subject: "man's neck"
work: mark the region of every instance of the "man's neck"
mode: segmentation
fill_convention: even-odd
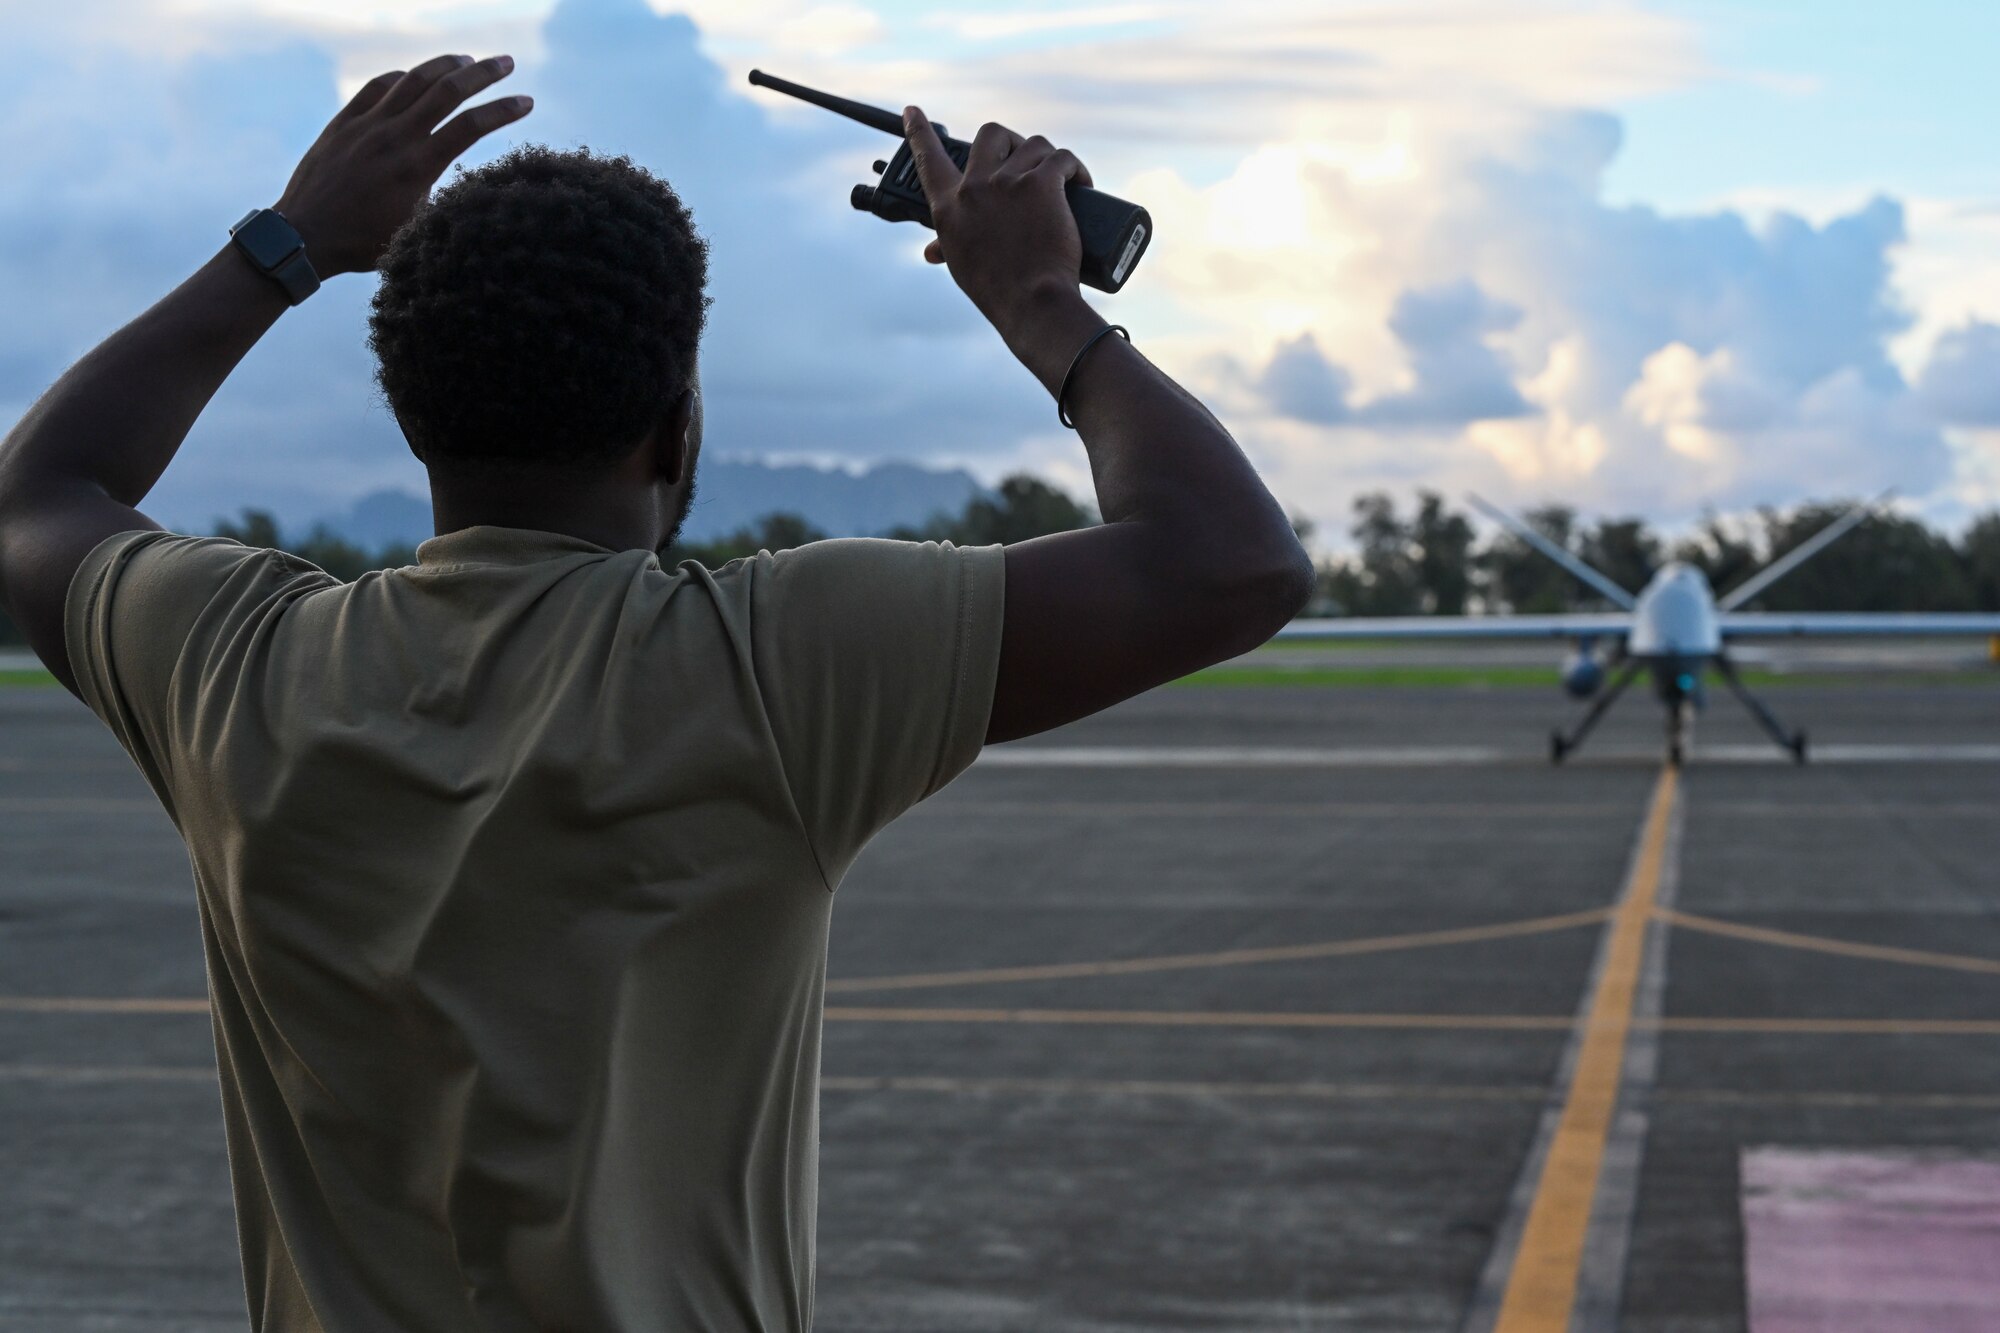
[[[613,550],[658,550],[671,529],[657,490],[634,486],[619,477],[583,478],[550,475],[541,471],[485,475],[431,469],[434,530],[439,535],[476,525],[522,528],[571,536]]]

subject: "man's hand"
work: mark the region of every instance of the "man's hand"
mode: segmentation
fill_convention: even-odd
[[[24,415],[0,445],[0,601],[48,667],[67,687],[77,688],[64,634],[65,593],[85,556],[111,534],[158,527],[137,508],[227,374],[290,306],[284,294],[225,242],[198,272],[71,367]],[[512,59],[501,56],[477,63],[449,54],[372,80],[336,115],[302,160],[277,205],[304,238],[314,269],[322,276],[372,270],[396,229],[411,216],[449,163],[487,133],[524,116],[532,105],[527,98],[504,98],[464,111],[445,123],[465,100],[512,71]]]
[[[392,71],[371,79],[333,119],[301,160],[276,207],[303,236],[314,269],[323,279],[339,273],[372,271],[395,231],[408,220],[450,163],[486,135],[525,116],[534,104],[525,95],[499,99],[466,110],[444,123],[461,104],[514,70],[511,56],[501,55],[475,62],[468,55],[442,55],[406,71]]]
[[[1286,517],[1219,421],[1125,341],[1104,337],[1091,352],[1065,402],[1087,449],[1104,524],[1007,545],[1002,640],[986,739],[990,743],[1039,733],[1256,646],[1297,613],[1310,591],[1313,571]],[[961,173],[921,110],[909,106],[903,120],[938,235],[925,257],[941,264],[1052,395],[1102,320],[1078,291],[1082,250],[1064,187],[1091,178],[1073,154],[991,123],[980,128]]]
[[[1023,320],[1051,297],[1076,296],[1081,260],[1080,239],[1064,191],[1070,181],[1090,186],[1091,175],[1075,155],[1039,136],[1025,138],[1003,126],[989,122],[977,132],[963,173],[950,158],[927,117],[915,106],[904,111],[905,128],[938,235],[925,250],[927,260],[946,264],[959,286],[1011,344]]]
[[[1069,181],[1090,185],[1090,173],[1074,155],[1037,136],[1025,139],[1002,125],[988,123],[975,135],[964,172],[960,172],[920,108],[908,107],[904,114],[906,132],[939,237],[925,249],[929,262],[947,264],[954,279],[1016,355],[1053,395],[1072,355],[1103,323],[1078,292],[1082,247],[1064,189]]]

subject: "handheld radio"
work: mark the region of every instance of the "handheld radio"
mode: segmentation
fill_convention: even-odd
[[[899,145],[890,159],[873,163],[879,182],[855,185],[850,199],[854,207],[892,222],[913,221],[934,229],[930,208],[920,183],[912,151],[905,137],[901,117],[893,112],[822,92],[752,69],[749,82],[808,102],[899,138]],[[1113,294],[1123,286],[1152,240],[1153,223],[1146,208],[1072,181],[1066,187],[1067,199],[1078,228],[1082,252],[1080,283]],[[970,151],[970,142],[950,138],[942,124],[932,124],[951,159],[963,170]]]

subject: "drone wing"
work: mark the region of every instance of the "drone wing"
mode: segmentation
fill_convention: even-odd
[[[1772,639],[1797,637],[2000,636],[2000,613],[1809,612],[1780,613],[1727,612],[1720,617],[1721,632],[1726,639]]]
[[[1568,640],[1625,636],[1631,630],[1631,616],[1623,613],[1579,613],[1546,615],[1346,617],[1295,620],[1275,637],[1281,641],[1334,640]]]

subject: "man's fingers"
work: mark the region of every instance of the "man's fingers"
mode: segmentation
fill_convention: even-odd
[[[433,129],[465,101],[510,74],[515,66],[510,55],[497,55],[457,69],[437,80],[412,107],[409,113],[425,130]]]
[[[935,238],[927,243],[923,252],[924,259],[931,264],[944,264],[946,260],[941,240]]]
[[[1017,148],[1023,143],[1022,137],[1005,126],[990,122],[981,127],[973,141],[966,168],[968,175],[988,175]]]
[[[1039,165],[1040,170],[1055,174],[1066,183],[1072,181],[1086,187],[1094,185],[1087,167],[1068,149],[1058,149],[1051,152]]]
[[[376,76],[365,83],[335,117],[335,121],[342,121],[358,115],[376,105],[406,72],[401,70],[392,70]]]
[[[533,106],[533,98],[526,95],[518,95],[482,104],[460,113],[431,136],[439,172],[484,136],[527,115]]]
[[[387,114],[395,114],[415,103],[439,78],[473,63],[469,55],[456,54],[437,56],[416,66],[401,77],[377,103],[378,110]]]
[[[1004,166],[997,174],[1007,177],[1030,174],[1051,156],[1056,151],[1046,138],[1036,135],[1022,140],[1019,146],[1006,157]]]
[[[905,132],[925,195],[934,203],[953,188],[962,174],[947,152],[927,117],[915,105],[904,109]]]

